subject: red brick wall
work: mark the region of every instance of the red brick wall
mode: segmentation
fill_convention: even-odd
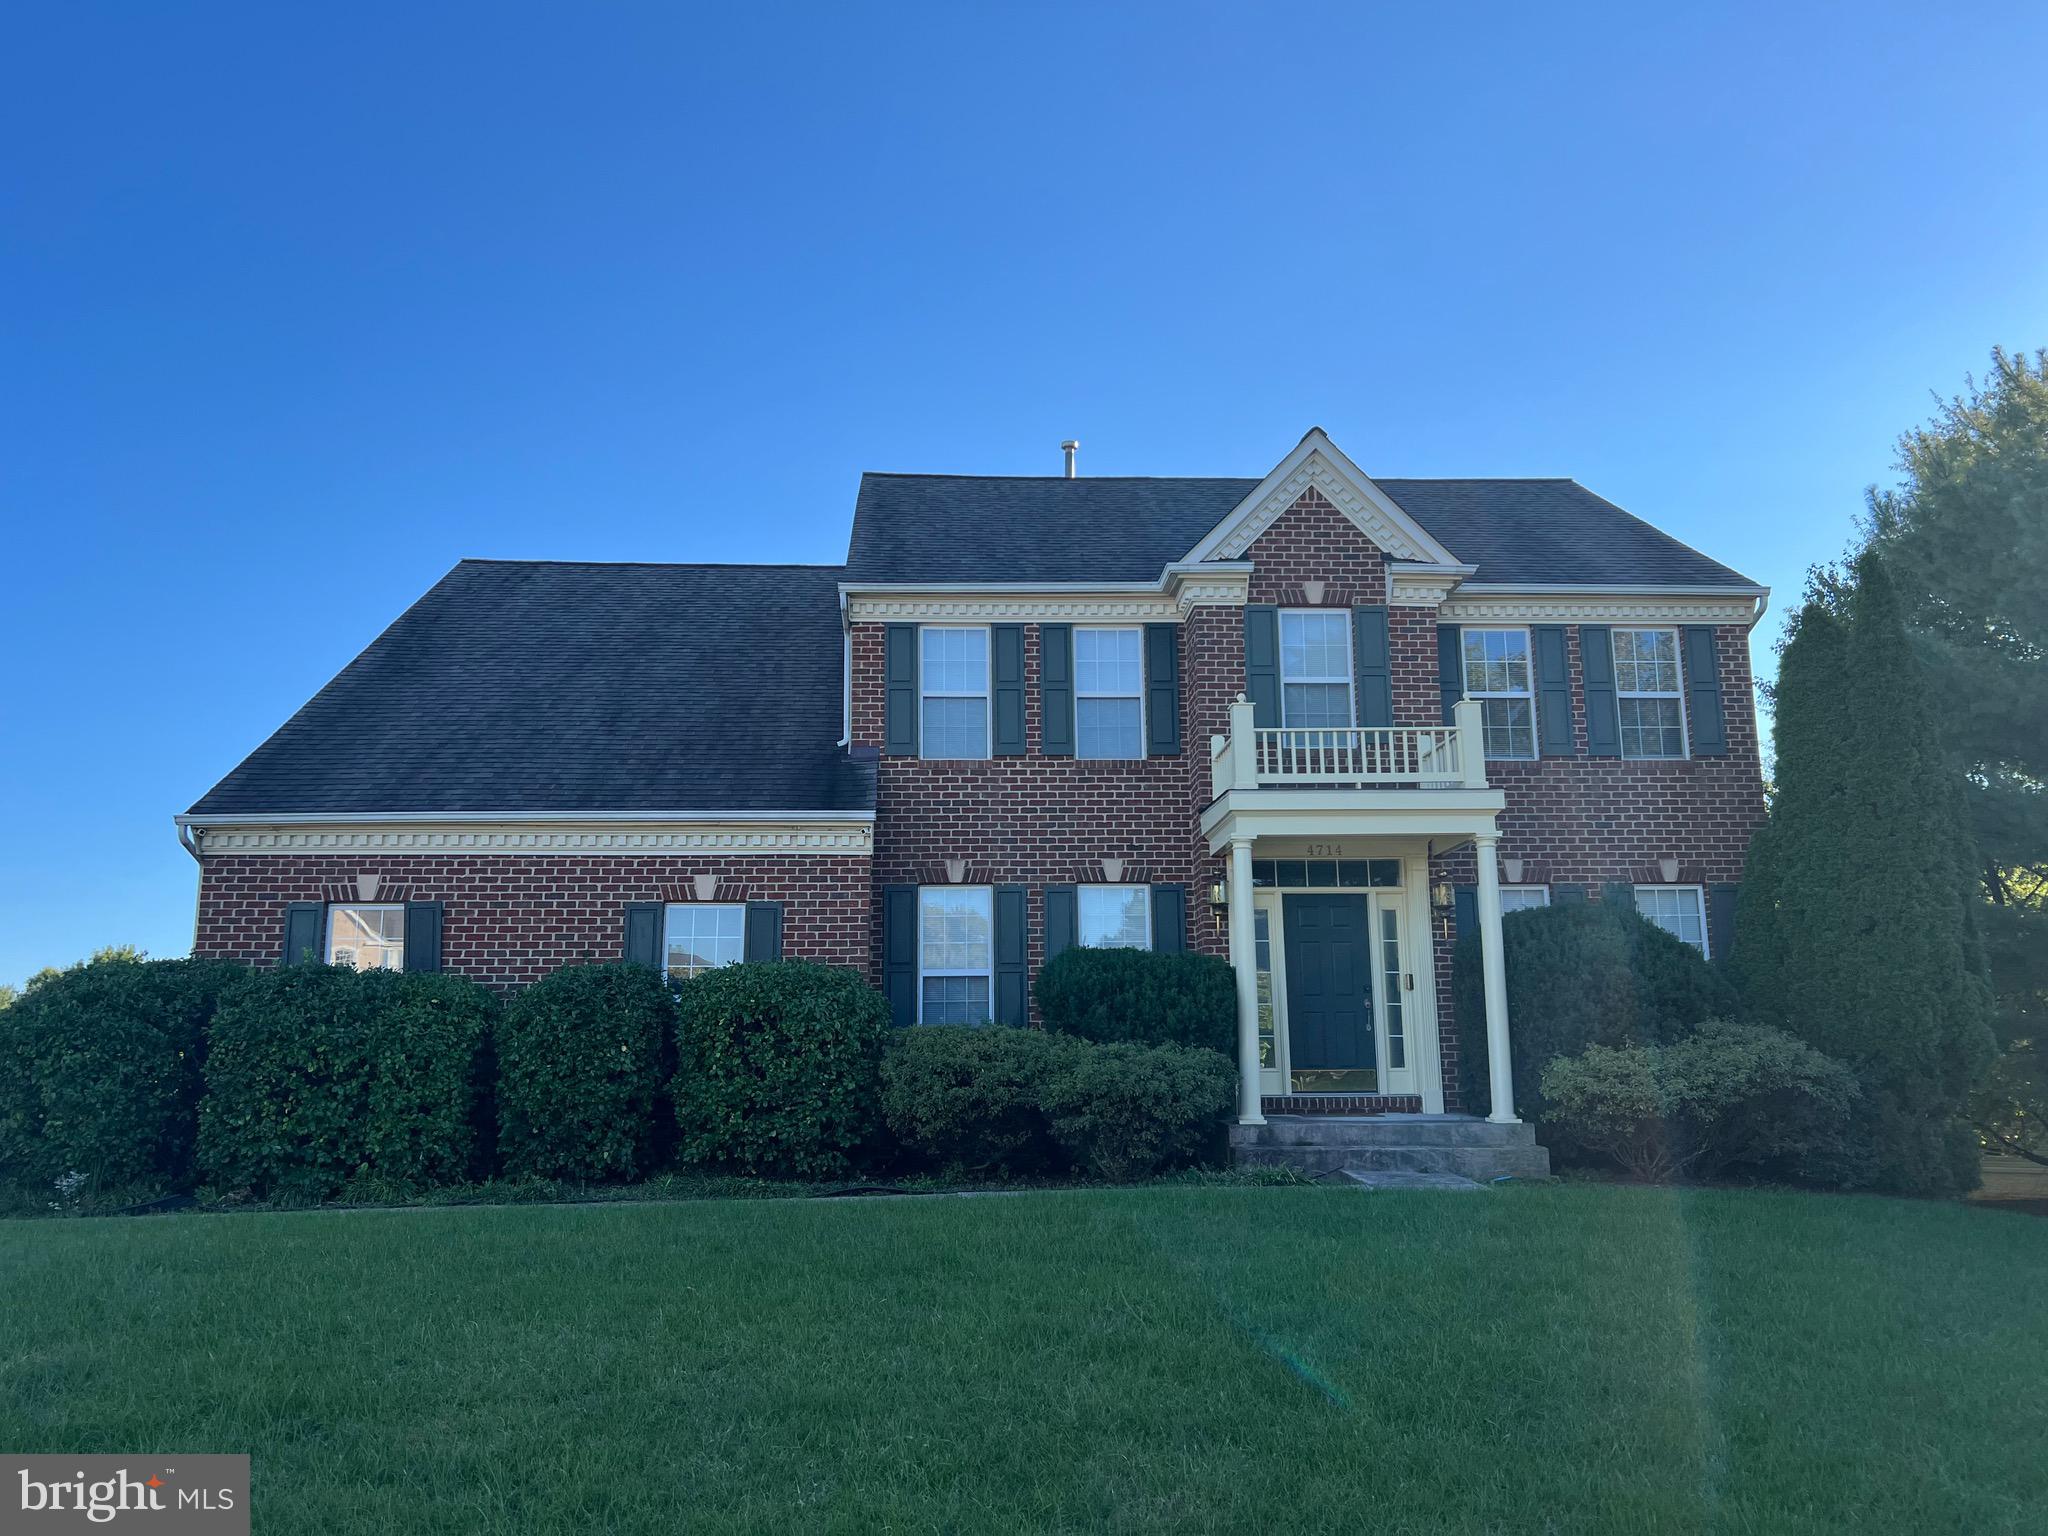
[[[285,905],[295,901],[354,900],[358,873],[380,874],[380,900],[437,900],[444,903],[443,968],[500,987],[525,985],[565,964],[619,959],[626,903],[692,899],[694,874],[716,873],[720,900],[774,900],[784,902],[784,956],[868,969],[869,862],[860,856],[773,854],[735,856],[679,855],[323,854],[220,855],[207,859],[202,871],[195,953],[271,966],[281,958]]]

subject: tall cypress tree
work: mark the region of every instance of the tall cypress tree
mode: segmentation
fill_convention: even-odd
[[[1970,1188],[1976,1180],[1977,1144],[1963,1118],[1967,1095],[1992,1055],[1988,993],[1973,917],[1975,863],[1955,777],[1946,764],[1925,679],[1908,640],[1898,596],[1880,558],[1866,553],[1856,566],[1844,623],[1817,599],[1801,611],[1781,662],[1776,714],[1777,788],[1768,825],[1758,837],[1738,916],[1736,964],[1755,1009],[1858,1071],[1866,1095],[1843,1163],[1845,1178],[1903,1192],[1942,1193]]]

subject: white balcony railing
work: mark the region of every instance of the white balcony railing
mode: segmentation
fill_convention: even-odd
[[[1231,735],[1212,737],[1212,793],[1219,796],[1229,790],[1276,786],[1486,788],[1479,704],[1466,699],[1454,707],[1454,722],[1449,726],[1413,727],[1260,728],[1253,726],[1253,705],[1242,701],[1231,705]]]

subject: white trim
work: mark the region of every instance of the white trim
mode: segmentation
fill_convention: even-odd
[[[1458,564],[1443,565],[1418,562],[1390,561],[1388,603],[1397,606],[1435,606],[1441,603],[1467,578],[1474,574],[1478,567]]]
[[[1144,631],[1140,625],[1117,624],[1076,624],[1072,628],[1073,661],[1072,665],[1074,712],[1073,758],[1077,761],[1136,761],[1147,757],[1147,685]],[[1137,635],[1139,678],[1136,694],[1092,692],[1084,690],[1080,684],[1079,636],[1083,631],[1110,632]],[[1139,707],[1139,725],[1137,751],[1129,756],[1103,757],[1081,751],[1080,701],[1084,699],[1103,699],[1120,700],[1134,698]]]
[[[404,972],[405,966],[405,903],[400,901],[325,901],[322,921],[323,939],[321,954],[322,962],[331,965],[341,963],[335,960],[335,941],[334,924],[336,911],[344,910],[353,912],[374,911],[394,912],[400,914],[399,937],[396,946],[381,942],[368,946],[381,950],[396,949],[399,962],[396,967],[376,967]],[[351,969],[362,969],[351,961]]]
[[[1481,755],[1485,761],[1535,761],[1541,756],[1533,635],[1527,626],[1490,624],[1461,626],[1459,638],[1460,677],[1464,697],[1481,705],[1480,738]],[[1524,640],[1523,660],[1528,684],[1526,692],[1508,691],[1498,692],[1472,688],[1465,648],[1466,636],[1490,634],[1519,634]],[[1484,705],[1491,700],[1511,701],[1524,698],[1529,706],[1531,750],[1526,754],[1493,754],[1485,748]]]
[[[670,964],[670,954],[673,947],[670,925],[676,912],[735,911],[740,914],[739,950],[734,960],[723,964],[737,963],[745,958],[746,934],[746,904],[742,902],[692,902],[664,902],[661,942],[661,971],[664,976],[672,975]],[[715,965],[704,969],[722,968]]]
[[[378,826],[411,824],[568,825],[611,823],[661,824],[674,823],[742,824],[747,823],[828,824],[874,822],[873,811],[626,810],[566,811],[497,810],[489,811],[389,811],[367,812],[179,814],[172,819],[179,828],[216,829],[234,827],[346,826]]]
[[[1512,910],[1529,910],[1535,908],[1547,908],[1552,904],[1550,887],[1546,884],[1515,884],[1501,883],[1498,894],[1503,898],[1502,911],[1505,916],[1510,909],[1504,899],[1509,896],[1526,894],[1539,896],[1540,900],[1513,908]]]
[[[1288,678],[1285,667],[1285,620],[1290,617],[1325,617],[1337,622],[1343,633],[1347,672],[1342,680],[1347,690],[1346,720],[1353,725],[1357,724],[1358,702],[1356,679],[1355,637],[1350,611],[1345,609],[1291,607],[1280,609],[1276,616],[1276,633],[1279,653],[1276,660],[1281,696],[1281,729],[1309,731],[1344,728],[1295,725],[1286,720],[1286,690],[1289,682],[1306,685],[1328,685],[1340,681],[1335,676],[1323,675]]]
[[[1317,489],[1371,541],[1398,559],[1438,565],[1457,565],[1456,557],[1440,544],[1333,444],[1320,427],[1312,428],[1277,466],[1186,555],[1185,560],[1236,559],[1310,487]]]
[[[1715,589],[1708,591],[1646,587],[1523,588],[1465,583],[1442,602],[1437,615],[1442,623],[1486,622],[1598,624],[1632,623],[1655,624],[1738,624],[1749,630],[1763,617],[1769,590]]]
[[[985,761],[993,758],[993,635],[990,626],[970,624],[928,624],[921,625],[916,636],[918,668],[918,731],[919,759],[926,761]],[[950,690],[934,691],[928,688],[925,679],[925,650],[927,638],[932,634],[949,630],[979,632],[983,638],[983,677],[980,692]],[[936,757],[926,750],[928,733],[925,728],[923,704],[929,699],[971,699],[979,697],[984,704],[984,751],[970,758],[953,755]]]
[[[590,853],[628,855],[789,853],[868,857],[872,850],[872,815],[840,815],[830,822],[703,822],[680,827],[653,822],[522,825],[517,822],[487,823],[384,820],[321,825],[322,817],[284,825],[195,825],[201,857],[295,853],[409,854],[450,852],[523,855]]]
[[[1609,663],[1615,682],[1615,697],[1617,709],[1617,733],[1622,761],[1662,762],[1690,760],[1689,723],[1685,699],[1683,636],[1676,626],[1631,624],[1613,626],[1610,634]],[[1640,634],[1644,633],[1667,634],[1671,636],[1673,665],[1676,676],[1676,688],[1668,691],[1623,690],[1620,685],[1620,660],[1613,652],[1612,637],[1613,632]],[[1681,749],[1680,754],[1632,755],[1627,752],[1619,716],[1619,705],[1623,699],[1670,699],[1676,702],[1680,719]]]
[[[1671,882],[1632,883],[1632,902],[1643,891],[1690,891],[1696,895],[1701,935],[1700,951],[1704,959],[1712,960],[1709,914],[1704,885],[1695,883]],[[1635,910],[1647,920],[1656,923],[1656,918],[1641,912],[1640,903],[1636,902]],[[1691,942],[1674,933],[1683,943]]]
[[[1198,564],[1174,562],[1152,583],[1071,582],[1067,583],[980,582],[916,583],[841,583],[839,591],[850,622],[1048,622],[1183,621],[1196,606],[1242,606],[1247,602],[1251,565],[1242,562]]]

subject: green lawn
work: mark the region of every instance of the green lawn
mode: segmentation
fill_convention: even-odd
[[[2048,1221],[1993,1211],[1872,1199],[1567,1185],[1452,1195],[1194,1187],[974,1198],[339,1212],[0,1223],[0,1444],[24,1450],[252,1451],[257,1532],[1198,1529],[1533,1531],[2048,1530]]]

